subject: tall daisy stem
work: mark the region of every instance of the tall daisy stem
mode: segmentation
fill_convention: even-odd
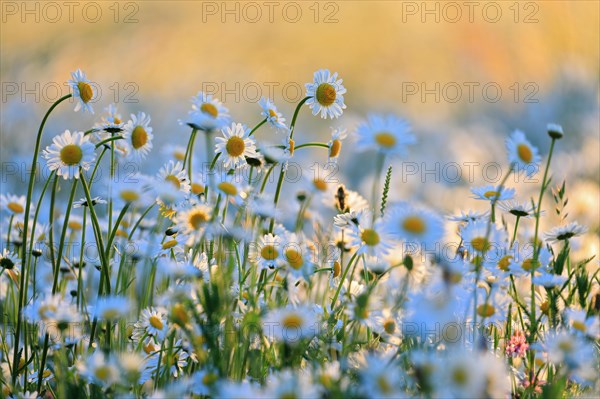
[[[47,111],[40,125],[37,136],[32,161],[30,178],[28,188],[24,218],[23,233],[22,257],[21,268],[27,268],[27,252],[28,224],[34,185],[43,129],[48,118],[52,111],[62,102],[72,97],[72,94],[67,94],[56,101]],[[21,273],[19,288],[19,302],[17,312],[17,325],[15,335],[15,340],[13,356],[13,365],[18,364],[19,346],[22,318],[22,311],[26,289],[25,284],[25,273]],[[18,367],[13,367],[12,374],[12,380],[14,386],[16,384],[18,375]]]

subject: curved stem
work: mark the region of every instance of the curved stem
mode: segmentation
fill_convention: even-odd
[[[310,142],[308,143],[304,143],[297,146],[295,146],[295,150],[296,150],[307,147],[322,147],[328,149],[329,149],[329,145],[325,143],[315,142]]]
[[[36,139],[33,157],[32,161],[30,178],[28,187],[23,230],[22,268],[27,268],[27,247],[28,229],[29,215],[31,207],[31,201],[36,174],[37,164],[43,131],[46,121],[53,110],[62,102],[72,97],[72,94],[67,94],[59,99],[49,108],[41,122]],[[17,325],[15,335],[15,342],[13,356],[13,365],[18,364],[19,344],[19,339],[22,320],[22,316],[21,312],[23,305],[25,293],[24,280],[24,273],[21,272],[19,290],[19,300],[17,316]],[[13,367],[12,381],[15,386],[18,374],[18,367]]]
[[[260,122],[250,131],[249,136],[252,136],[256,130],[262,126],[262,125],[266,123],[268,119],[266,118]]]

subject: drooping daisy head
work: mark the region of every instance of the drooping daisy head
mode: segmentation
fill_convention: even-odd
[[[221,159],[226,168],[236,168],[246,164],[246,157],[253,158],[257,156],[255,142],[249,135],[250,130],[240,123],[233,123],[222,130],[224,137],[216,137],[216,144],[215,149],[216,153],[221,153]]]
[[[186,123],[193,128],[201,130],[208,131],[222,128],[230,123],[229,111],[218,99],[214,98],[212,94],[207,94],[203,92],[199,92],[196,96],[192,98],[192,111],[189,112],[189,116]]]
[[[93,114],[92,102],[93,102],[95,95],[92,85],[92,82],[86,78],[86,74],[79,69],[76,71],[71,73],[72,79],[68,81],[69,85],[73,92],[73,96],[77,102],[74,110],[78,112],[81,108]]]
[[[131,154],[135,156],[139,160],[143,160],[153,147],[152,140],[153,140],[152,127],[150,127],[151,117],[143,112],[139,112],[137,115],[131,114],[131,119],[124,125],[124,138],[128,144],[131,150]]]
[[[358,138],[357,147],[363,150],[375,150],[384,155],[399,156],[405,156],[407,152],[407,146],[416,143],[416,139],[410,132],[410,127],[408,123],[402,119],[392,114],[383,115],[375,114],[370,114],[366,121],[359,125],[356,132]]]
[[[557,243],[561,241],[565,241],[583,234],[587,231],[587,227],[583,226],[576,222],[572,222],[566,225],[554,227],[549,231],[544,234],[544,239],[550,243]]]
[[[124,124],[121,116],[118,112],[115,104],[111,104],[105,109],[106,115],[102,117],[102,120],[94,126],[94,128],[99,139],[102,140],[107,138],[114,134],[119,133],[123,130]]]
[[[407,243],[412,243],[424,246],[431,251],[436,245],[440,244],[440,240],[444,233],[444,226],[443,219],[438,215],[428,210],[405,203],[391,207],[385,218],[387,229],[399,239]]]
[[[331,139],[328,144],[329,149],[328,158],[329,162],[337,162],[339,156],[341,152],[342,145],[342,141],[347,137],[347,129],[336,128],[332,130]]]
[[[501,186],[486,185],[481,187],[472,188],[471,191],[474,199],[482,200],[487,201],[494,202],[510,200],[514,198],[515,189]]]
[[[329,70],[320,70],[315,72],[313,82],[305,84],[306,88],[307,103],[313,115],[319,114],[324,119],[328,117],[332,119],[341,116],[346,106],[344,102],[344,95],[346,90],[342,83],[342,79],[338,79],[338,73],[331,74]]]
[[[519,130],[515,130],[507,140],[506,143],[506,147],[510,164],[514,167],[516,173],[525,172],[527,176],[531,176],[537,173],[541,159],[536,148],[527,140],[524,133]]]
[[[277,108],[271,99],[265,98],[264,97],[260,99],[259,104],[262,109],[261,115],[265,117],[271,126],[279,130],[287,130],[286,120],[280,112],[278,112]]]
[[[514,216],[521,218],[529,218],[535,215],[535,205],[532,203],[520,203],[514,200],[510,200],[505,202],[499,203],[499,208]]]
[[[79,169],[88,170],[95,160],[95,146],[89,141],[89,137],[80,132],[71,133],[68,129],[65,132],[53,138],[53,144],[47,147],[43,154],[50,170],[56,170],[57,175],[67,179],[74,178],[78,179],[80,174]]]

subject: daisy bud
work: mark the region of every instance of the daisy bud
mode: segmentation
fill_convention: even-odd
[[[547,128],[548,134],[551,138],[555,139],[559,139],[563,138],[564,134],[562,126],[555,124],[551,123],[547,125]]]

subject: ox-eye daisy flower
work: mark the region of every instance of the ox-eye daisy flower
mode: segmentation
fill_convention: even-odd
[[[531,144],[526,138],[523,132],[516,129],[506,141],[506,146],[509,161],[516,170],[516,172],[524,171],[530,177],[538,171],[538,165],[541,160],[537,148],[531,145]]]
[[[25,213],[26,203],[26,196],[18,196],[10,194],[6,195],[2,194],[0,196],[0,209],[12,215],[19,215]]]
[[[314,78],[313,83],[309,83],[305,84],[306,88],[307,104],[312,111],[313,116],[320,113],[321,118],[338,118],[346,107],[343,96],[346,92],[345,88],[342,84],[342,79],[337,79],[338,75],[337,72],[332,74],[327,70],[319,70],[314,73]]]
[[[277,266],[282,262],[282,256],[281,238],[278,236],[270,233],[260,237],[257,246],[252,248],[253,249],[252,260],[256,262],[259,268],[264,269],[272,269]]]
[[[285,262],[286,267],[290,274],[296,277],[305,277],[310,275],[313,270],[313,263],[311,259],[314,254],[313,252],[306,243],[306,240],[301,238],[293,232],[287,235],[282,246],[282,257]]]
[[[81,109],[94,113],[91,102],[94,98],[95,94],[91,84],[92,82],[86,78],[86,74],[79,69],[76,71],[71,73],[72,79],[68,81],[69,85],[73,92],[73,96],[77,101],[77,103],[74,110],[77,112]]]
[[[267,314],[262,321],[264,335],[271,340],[284,341],[288,343],[297,343],[303,338],[310,338],[317,334],[319,327],[316,316],[313,310],[307,306],[294,307],[290,305],[285,308],[274,309]]]
[[[535,206],[531,203],[520,203],[516,201],[512,200],[499,204],[499,208],[515,216],[522,218],[528,218],[535,215]]]
[[[403,241],[413,243],[424,245],[432,248],[441,238],[444,232],[444,227],[442,218],[428,210],[412,206],[408,204],[400,204],[391,208],[389,213],[386,216],[386,225],[389,231]]]
[[[332,129],[332,134],[331,139],[328,143],[329,150],[328,157],[329,162],[337,162],[339,156],[341,152],[342,145],[342,141],[347,137],[347,129],[339,129],[335,128],[337,129]]]
[[[253,158],[257,156],[255,143],[253,139],[249,137],[249,130],[243,125],[239,123],[232,123],[231,125],[223,129],[223,137],[216,137],[217,142],[215,147],[217,153],[221,153],[221,158],[224,162],[224,166],[227,168],[235,168],[246,164],[245,157],[251,157]]]
[[[168,329],[167,324],[167,315],[165,311],[151,307],[143,310],[139,321],[134,324],[133,340],[138,340],[142,338],[146,335],[155,337],[160,340],[164,339]]]
[[[187,173],[183,166],[182,162],[175,162],[171,160],[161,167],[157,176],[158,180],[166,182],[171,183],[175,189],[184,193],[189,193],[191,188],[189,182]]]
[[[56,170],[57,175],[66,179],[74,178],[79,179],[79,167],[87,171],[95,160],[95,147],[82,132],[77,132],[71,133],[68,129],[64,133],[53,138],[53,144],[47,147],[43,154],[50,170]]]
[[[73,203],[73,208],[88,207],[90,207],[86,198],[82,198]],[[98,204],[105,204],[108,202],[107,201],[98,196],[97,196],[91,199],[91,205],[94,206]]]
[[[359,247],[358,254],[366,254],[380,258],[384,257],[392,247],[392,237],[386,228],[381,218],[372,221],[372,215],[371,211],[367,209],[362,209],[358,214],[358,226],[350,231],[349,239],[352,245]]]
[[[576,222],[572,222],[564,226],[559,226],[555,227],[546,233],[544,235],[545,240],[551,243],[557,243],[564,240],[568,240],[574,237],[579,236],[583,234],[587,231],[586,227],[581,225]]]
[[[112,297],[105,297],[99,298],[94,308],[94,315],[102,320],[116,320],[123,317],[127,316],[131,306],[129,299],[124,297],[110,296]]]
[[[497,186],[489,185],[473,188],[471,190],[474,199],[489,201],[502,201],[509,200],[513,199],[515,193],[515,189]]]
[[[124,137],[131,149],[131,154],[135,156],[139,160],[144,159],[153,147],[152,142],[153,137],[152,130],[154,130],[150,126],[151,117],[143,112],[139,112],[137,115],[131,114],[131,120],[128,121],[124,127]]]
[[[477,220],[468,223],[461,229],[460,234],[465,246],[469,249],[473,250],[480,254],[485,253],[493,249],[499,250],[504,247],[506,240],[506,233],[502,230],[498,229],[494,224],[489,225],[487,221]]]
[[[196,97],[192,97],[192,111],[189,112],[189,116],[186,123],[193,128],[207,131],[222,128],[230,123],[230,118],[228,109],[217,99],[210,94],[199,92]]]
[[[118,112],[115,104],[110,104],[105,110],[108,115],[103,117],[101,121],[94,126],[96,133],[100,139],[104,139],[115,133],[119,133],[123,130],[124,124],[121,116]]]
[[[271,126],[277,129],[286,130],[287,128],[285,122],[286,120],[280,112],[278,112],[277,108],[274,103],[270,99],[266,98],[261,98],[259,104],[262,109],[261,115],[265,117]]]
[[[193,243],[197,242],[201,239],[210,223],[212,216],[212,210],[208,205],[199,204],[187,209],[179,210],[174,220],[180,233],[189,237],[189,241]]]
[[[392,114],[384,115],[370,114],[366,122],[360,124],[356,131],[358,138],[357,147],[364,150],[373,149],[377,150],[380,154],[395,156],[405,156],[407,151],[407,146],[416,143],[415,137],[410,132],[410,127],[407,122]]]

